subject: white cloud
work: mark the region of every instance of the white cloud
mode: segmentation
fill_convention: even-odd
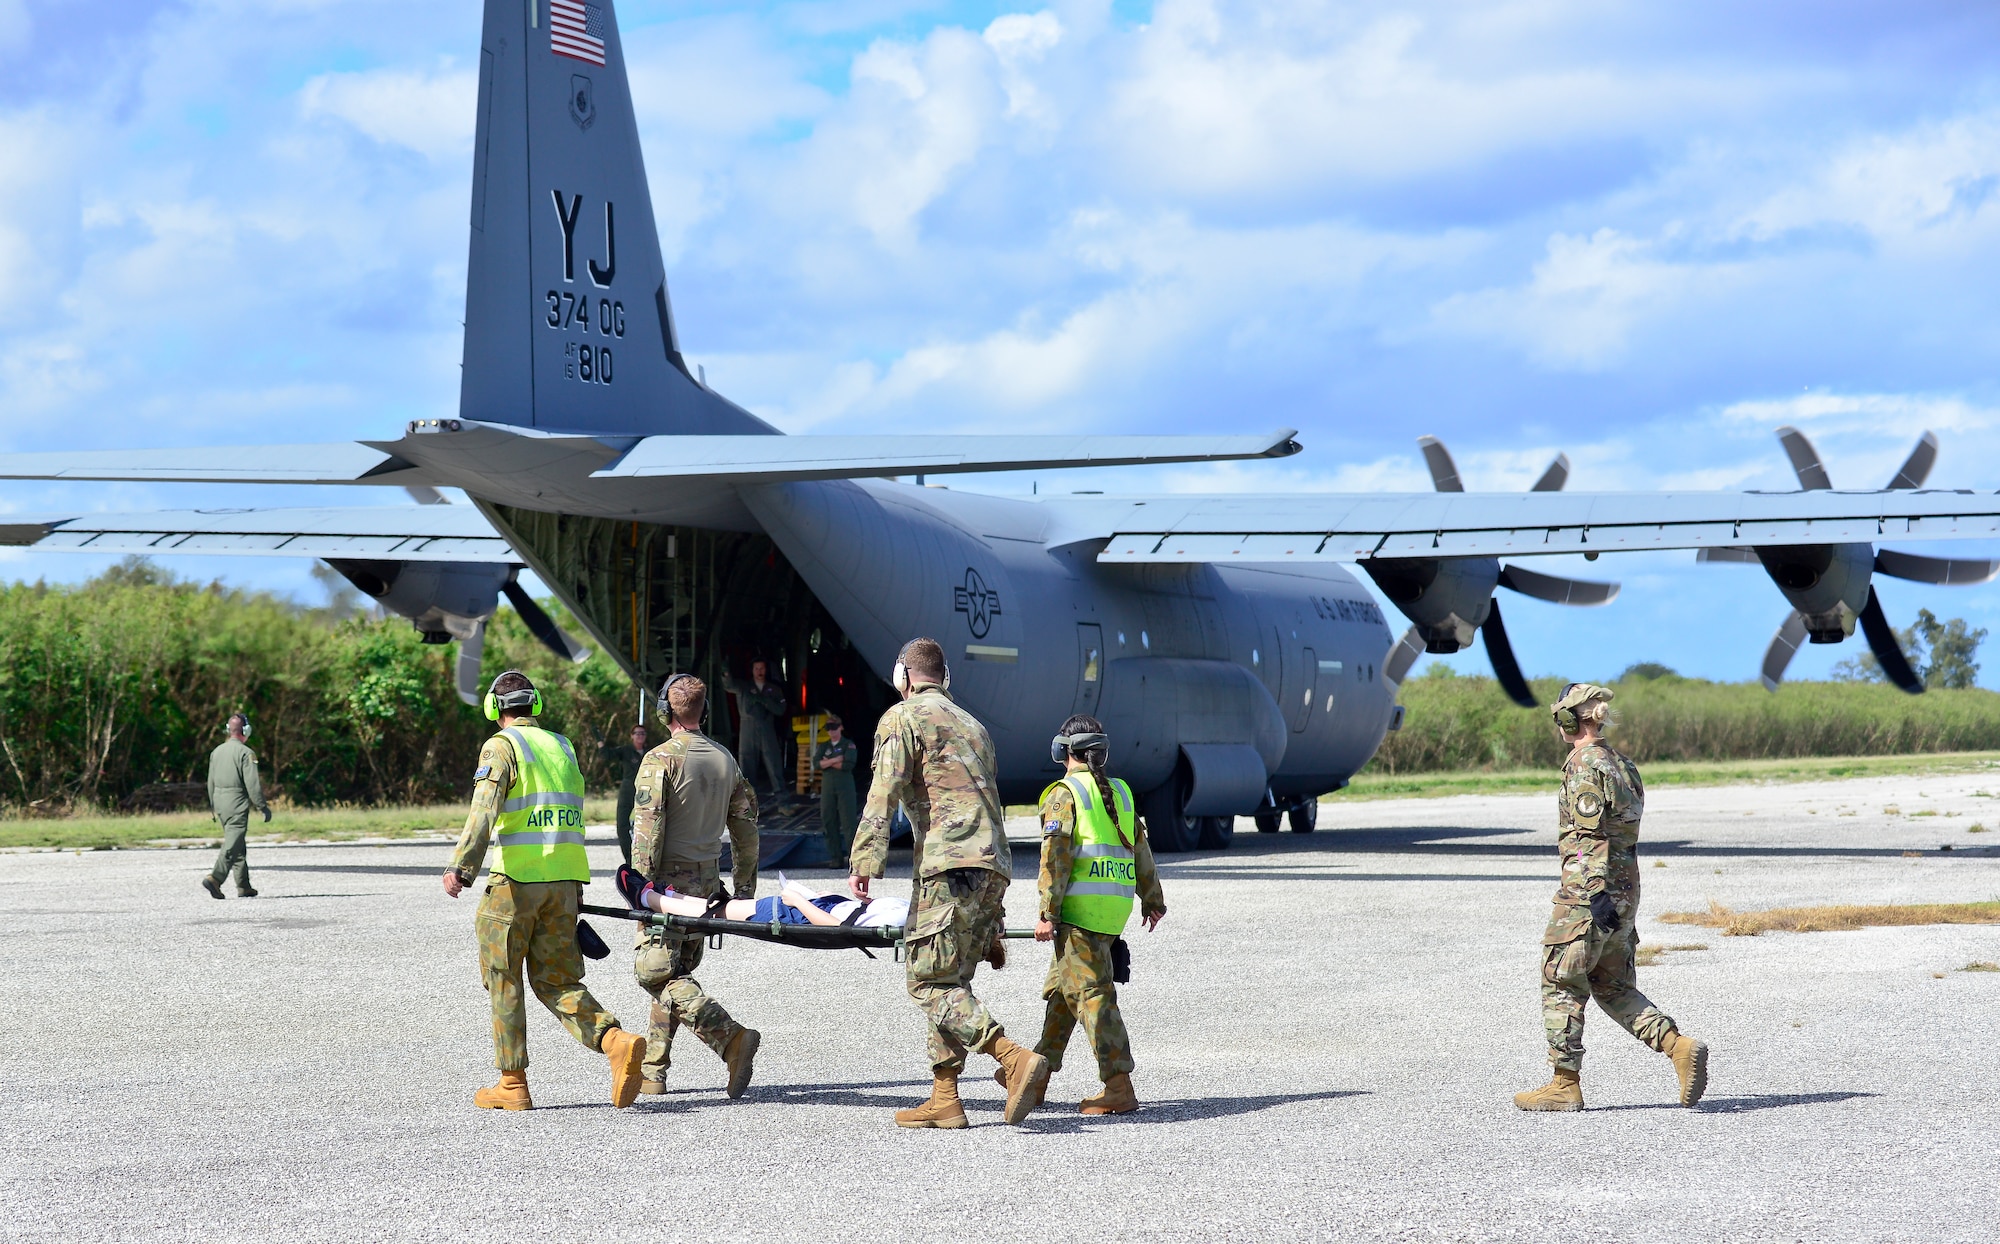
[[[476,128],[477,75],[470,69],[453,68],[448,61],[433,70],[387,69],[323,74],[310,79],[299,92],[299,110],[306,119],[337,118],[378,143],[401,145],[435,160],[453,159],[469,151]]]
[[[1647,315],[1667,308],[1695,292],[1713,296],[1730,282],[1732,265],[1675,263],[1660,258],[1660,245],[1604,227],[1587,236],[1557,233],[1548,239],[1545,254],[1524,286],[1449,295],[1432,310],[1435,325],[1452,333],[1498,341],[1517,347],[1540,366],[1557,370],[1594,371],[1608,368],[1623,360],[1634,326]]]
[[[1757,240],[1772,240],[1797,231],[1830,227],[1858,229],[1883,242],[1905,242],[1938,233],[1940,246],[1963,245],[1963,231],[1975,227],[1991,232],[1999,215],[1993,209],[2000,182],[2000,110],[1985,110],[1892,133],[1868,134],[1831,152],[1792,184],[1781,187],[1736,219],[1733,232]]]

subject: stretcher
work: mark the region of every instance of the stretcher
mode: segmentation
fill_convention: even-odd
[[[629,908],[580,904],[578,913],[625,920],[707,937],[711,947],[720,948],[722,936],[732,936],[807,949],[858,949],[871,956],[874,949],[887,949],[900,960],[906,926],[829,926],[682,916]],[[1010,940],[1033,939],[1033,928],[1003,929],[1002,936]]]

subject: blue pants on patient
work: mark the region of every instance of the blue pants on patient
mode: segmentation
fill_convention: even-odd
[[[784,902],[780,896],[773,895],[758,899],[751,918],[754,922],[802,925],[809,923],[799,910]],[[849,900],[837,895],[824,895],[811,900],[812,904],[824,911],[831,911],[833,907]]]

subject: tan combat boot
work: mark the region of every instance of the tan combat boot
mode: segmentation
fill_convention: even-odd
[[[502,1070],[497,1085],[476,1090],[474,1101],[477,1108],[517,1111],[532,1109],[532,1101],[524,1071],[506,1071]]]
[[[1028,1099],[1027,1111],[1031,1112],[1044,1104],[1046,1092],[1053,1075],[1053,1069],[1049,1076],[1045,1077],[1040,1084],[1031,1090]],[[996,1067],[993,1078],[997,1085],[1005,1091],[1009,1088],[1008,1075],[1008,1068],[1003,1064]]]
[[[1578,1072],[1558,1068],[1553,1070],[1550,1082],[1539,1089],[1516,1094],[1513,1100],[1519,1109],[1531,1111],[1554,1111],[1567,1112],[1584,1110],[1584,1104]]]
[[[893,1119],[899,1127],[956,1129],[968,1127],[968,1120],[959,1097],[957,1075],[934,1071],[934,1082],[931,1096],[928,1101],[914,1108],[896,1111]]]
[[[612,1080],[611,1100],[614,1107],[623,1109],[630,1106],[638,1094],[641,1081],[641,1069],[645,1053],[645,1039],[617,1027],[605,1029],[600,1041],[600,1051],[605,1054],[610,1065]]]
[[[667,1087],[663,1081],[648,1079],[642,1079],[638,1091],[639,1095],[661,1095],[666,1093]]]
[[[1127,1073],[1117,1073],[1104,1083],[1103,1089],[1098,1093],[1083,1100],[1078,1111],[1084,1115],[1105,1115],[1130,1113],[1137,1110],[1139,1103]]]
[[[739,1031],[726,1048],[724,1057],[729,1073],[725,1094],[731,1099],[741,1098],[750,1084],[753,1072],[753,1061],[761,1043],[761,1035],[757,1030],[745,1028]]]
[[[1050,1073],[1048,1060],[1032,1050],[1018,1045],[1002,1034],[993,1040],[986,1051],[998,1060],[1008,1095],[1003,1115],[1008,1124],[1019,1124],[1042,1103]]]
[[[1708,1073],[1708,1049],[1705,1043],[1676,1032],[1667,1039],[1663,1052],[1672,1060],[1679,1083],[1679,1104],[1691,1107],[1700,1101],[1707,1087]]]

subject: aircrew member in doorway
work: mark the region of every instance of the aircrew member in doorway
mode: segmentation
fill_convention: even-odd
[[[227,738],[211,753],[207,790],[213,813],[223,830],[222,842],[210,873],[200,884],[216,899],[224,899],[222,884],[233,873],[238,898],[255,898],[258,892],[252,887],[247,861],[248,818],[251,810],[259,811],[267,824],[273,816],[262,792],[255,754],[246,743],[252,728],[245,713],[232,713],[226,721]]]
[[[898,1127],[962,1129],[969,1124],[957,1090],[968,1050],[989,1054],[1000,1064],[1008,1098],[1002,1115],[1009,1124],[1021,1123],[1039,1099],[1049,1074],[1046,1058],[1011,1041],[970,988],[975,968],[1002,930],[1011,862],[997,780],[996,752],[985,726],[948,696],[949,675],[941,645],[926,637],[905,644],[891,678],[903,700],[882,715],[875,740],[871,790],[852,851],[850,888],[857,899],[870,900],[871,882],[884,877],[892,814],[899,803],[907,809],[914,833],[915,893],[905,935],[908,991],[928,1021],[928,1052],[935,1082],[928,1101],[894,1115]]]
[[[491,843],[497,850],[476,918],[481,967],[490,999],[498,1084],[478,1090],[473,1099],[478,1107],[521,1111],[533,1107],[527,1081],[526,1013],[521,983],[523,967],[535,994],[582,1045],[605,1054],[610,1064],[613,1106],[628,1107],[637,1096],[645,1044],[602,1008],[582,982],[584,965],[576,934],[581,890],[591,877],[584,844],[583,779],[568,739],[538,726],[543,699],[526,675],[510,670],[496,678],[483,700],[485,715],[500,727],[483,747],[474,776],[473,803],[451,864],[441,877],[446,894],[454,899],[476,880]]]
[[[736,697],[740,721],[739,725],[737,762],[754,790],[759,779],[771,783],[771,797],[775,806],[782,807],[786,802],[787,777],[781,765],[780,729],[789,717],[789,701],[784,685],[769,677],[769,663],[759,658],[751,663],[751,678],[745,682],[725,673],[724,689]]]
[[[855,774],[858,767],[858,746],[844,735],[844,724],[838,716],[828,712],[825,723],[828,737],[814,748],[812,759],[821,779],[821,824],[830,857],[837,864],[848,859],[858,818],[857,793]]]
[[[1578,1111],[1585,1107],[1580,1083],[1585,1003],[1594,997],[1602,1010],[1645,1044],[1670,1058],[1678,1078],[1680,1105],[1695,1106],[1707,1088],[1707,1046],[1679,1032],[1674,1020],[1656,1008],[1636,987],[1636,914],[1641,892],[1636,850],[1644,804],[1644,787],[1635,764],[1604,741],[1613,691],[1598,685],[1571,683],[1551,709],[1557,732],[1569,746],[1557,808],[1561,878],[1543,945],[1541,995],[1552,1077],[1541,1089],[1515,1094],[1517,1108],[1534,1111]]]
[[[725,831],[731,843],[735,898],[748,899],[755,896],[759,856],[758,811],[755,793],[728,752],[701,731],[708,689],[691,674],[674,674],[661,686],[658,713],[669,722],[670,737],[646,755],[636,785],[632,867],[657,888],[699,898],[725,899],[718,863]],[[761,1038],[757,1030],[744,1027],[693,978],[703,959],[704,938],[661,927],[643,925],[636,933],[635,978],[652,998],[641,1093],[664,1094],[673,1038],[683,1024],[728,1065],[726,1096],[739,1099],[749,1087]]]
[[[1043,992],[1047,1004],[1043,1032],[1035,1050],[1048,1060],[1052,1074],[1061,1067],[1068,1042],[1079,1020],[1094,1054],[1103,1090],[1081,1102],[1080,1113],[1087,1115],[1122,1114],[1138,1109],[1130,1078],[1134,1065],[1117,997],[1115,963],[1126,957],[1122,936],[1136,899],[1149,932],[1165,916],[1166,906],[1151,848],[1135,813],[1133,796],[1125,781],[1107,778],[1108,738],[1096,718],[1078,714],[1067,719],[1051,743],[1051,757],[1066,766],[1065,777],[1044,790],[1038,809],[1043,831],[1036,940],[1055,942],[1055,955]]]

